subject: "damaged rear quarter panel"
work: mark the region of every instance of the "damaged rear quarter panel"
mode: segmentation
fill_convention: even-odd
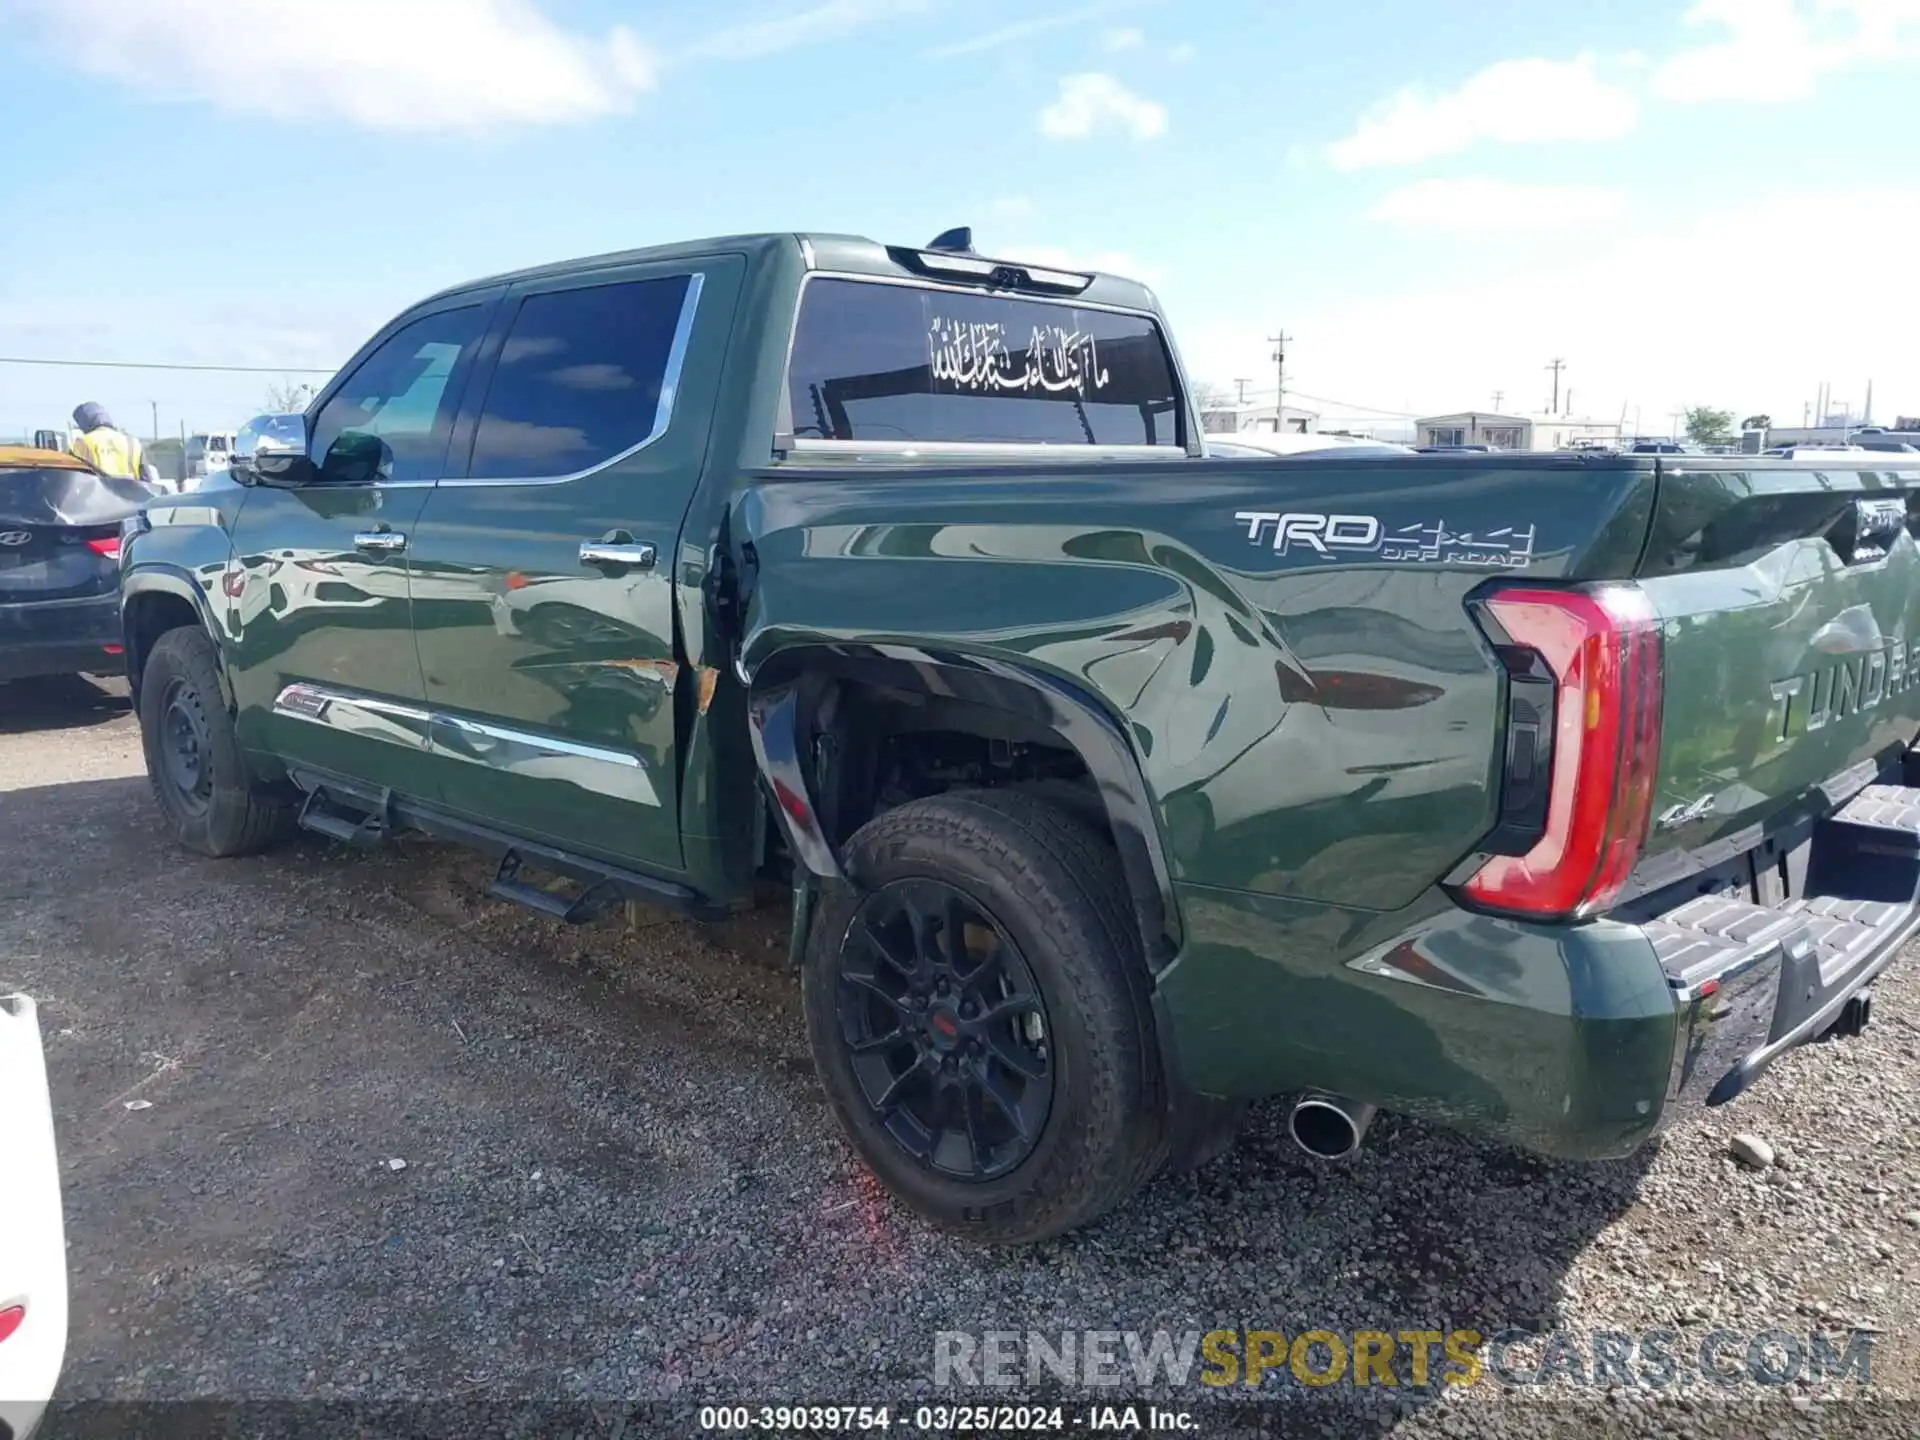
[[[734,538],[753,545],[756,571],[742,658],[749,672],[791,644],[870,642],[993,656],[1071,681],[1123,727],[1143,771],[1174,881],[1373,910],[1401,909],[1433,885],[1492,825],[1495,736],[1501,700],[1495,660],[1468,619],[1465,598],[1493,576],[1629,573],[1646,521],[1645,468],[1586,466],[1550,476],[1550,462],[1461,464],[1406,457],[1382,461],[1110,460],[1029,465],[790,465],[758,473],[739,494]],[[1249,524],[1248,512],[1366,516],[1386,541],[1363,554],[1277,541],[1274,525]],[[1532,538],[1496,556],[1456,546],[1421,549],[1433,538],[1528,529]]]

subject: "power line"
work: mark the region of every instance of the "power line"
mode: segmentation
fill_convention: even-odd
[[[1340,410],[1374,414],[1396,418],[1411,419],[1418,418],[1416,412],[1365,405],[1313,394],[1290,386],[1286,393]],[[1258,388],[1246,392],[1246,400],[1258,399],[1276,392],[1263,388]]]
[[[336,370],[310,367],[272,366],[249,366],[182,363],[106,361],[0,356],[0,364],[30,365],[89,368],[104,368],[202,372],[265,374],[281,375],[299,373],[331,376]]]

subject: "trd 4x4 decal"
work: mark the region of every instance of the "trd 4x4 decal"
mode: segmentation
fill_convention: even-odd
[[[1454,531],[1443,521],[1410,523],[1388,530],[1377,516],[1294,512],[1239,511],[1234,518],[1247,526],[1248,543],[1258,546],[1270,544],[1274,554],[1283,556],[1303,549],[1324,560],[1375,555],[1388,561],[1522,569],[1534,559],[1537,528],[1504,526],[1482,531]]]

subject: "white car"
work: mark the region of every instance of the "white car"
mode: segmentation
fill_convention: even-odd
[[[0,1434],[23,1440],[37,1427],[62,1368],[68,1328],[67,1266],[53,1120],[36,1006],[27,996],[0,996],[0,1175],[0,1344]]]

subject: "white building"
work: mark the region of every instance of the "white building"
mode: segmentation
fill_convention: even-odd
[[[1483,445],[1503,450],[1523,450],[1532,448],[1532,423],[1527,417],[1490,412],[1462,412],[1451,414],[1419,418],[1415,421],[1417,446]]]
[[[1226,435],[1243,432],[1266,433],[1284,432],[1307,433],[1317,428],[1320,413],[1289,406],[1284,407],[1282,415],[1276,417],[1274,406],[1270,404],[1227,404],[1203,408],[1201,414],[1202,429],[1205,433]]]
[[[1415,421],[1416,445],[1425,446],[1481,445],[1501,450],[1526,451],[1555,451],[1593,444],[1616,445],[1621,437],[1619,423],[1567,416],[1527,416],[1478,411],[1419,418]]]
[[[1598,446],[1617,447],[1621,440],[1621,424],[1616,421],[1603,421],[1565,416],[1533,418],[1530,448],[1537,451],[1561,451]]]

